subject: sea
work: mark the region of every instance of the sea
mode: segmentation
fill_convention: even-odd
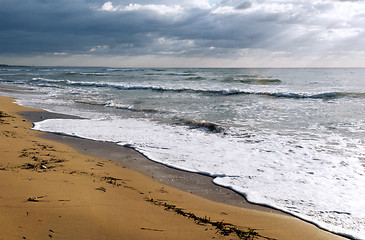
[[[365,239],[365,68],[337,68],[333,69],[315,68],[283,69],[205,69],[75,67],[50,67],[0,66],[0,84],[26,88],[26,92],[5,92],[1,95],[14,97],[19,105],[82,117],[78,119],[50,119],[35,123],[34,130],[59,133],[90,139],[112,142],[134,148],[152,160],[174,168],[213,176],[215,184],[230,188],[246,197],[248,201],[281,210],[332,232],[356,239]]]

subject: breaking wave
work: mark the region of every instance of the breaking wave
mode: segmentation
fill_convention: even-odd
[[[340,98],[365,98],[365,92],[338,92],[334,91],[326,92],[309,93],[303,92],[276,92],[254,91],[250,91],[235,89],[216,90],[212,89],[179,88],[156,86],[130,85],[124,85],[116,83],[100,82],[71,81],[69,80],[58,80],[42,78],[33,78],[33,81],[36,81],[40,83],[56,83],[75,86],[87,87],[108,88],[112,88],[122,90],[144,90],[164,92],[186,92],[200,94],[210,94],[221,95],[225,96],[234,95],[254,95],[270,97],[276,98],[299,99],[317,99],[328,100]]]

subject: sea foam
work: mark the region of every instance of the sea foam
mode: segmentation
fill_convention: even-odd
[[[223,134],[211,134],[182,126],[161,125],[147,120],[129,119],[111,119],[79,120],[56,119],[35,123],[34,129],[44,131],[66,134],[95,140],[115,142],[121,145],[131,146],[152,160],[176,168],[188,171],[203,173],[215,177],[214,182],[218,184],[232,189],[245,195],[249,201],[277,208],[337,233],[347,234],[360,238],[365,235],[365,213],[363,209],[364,205],[358,201],[359,196],[365,196],[365,179],[362,167],[357,153],[359,144],[354,142],[355,148],[351,148],[352,140],[333,135],[328,136],[320,140],[310,136],[297,136],[298,142],[292,142],[292,138],[288,138],[274,134],[268,134],[258,137],[253,141],[249,139],[228,137]],[[332,154],[343,148],[347,149],[342,155]],[[332,143],[332,148],[325,147]],[[365,149],[360,150],[365,154]]]

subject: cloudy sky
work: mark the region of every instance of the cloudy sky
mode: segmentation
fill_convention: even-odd
[[[0,63],[35,65],[65,65],[135,67],[352,67],[365,67],[365,0],[189,0],[159,0],[155,1],[143,0],[112,0],[108,1],[94,0],[0,0]]]

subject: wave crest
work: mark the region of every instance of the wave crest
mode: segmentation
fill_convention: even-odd
[[[116,83],[100,82],[87,82],[81,81],[59,80],[50,79],[42,78],[34,78],[32,80],[40,83],[44,82],[49,83],[56,83],[70,85],[75,86],[88,87],[109,88],[113,88],[121,90],[144,90],[164,92],[184,92],[200,94],[208,94],[229,96],[230,95],[254,95],[272,97],[277,98],[300,99],[317,99],[328,100],[340,98],[365,98],[365,92],[321,92],[317,93],[295,92],[272,92],[250,91],[235,89],[218,90],[208,89],[180,88],[167,87],[159,86],[149,86],[137,85],[133,86],[124,85]]]

